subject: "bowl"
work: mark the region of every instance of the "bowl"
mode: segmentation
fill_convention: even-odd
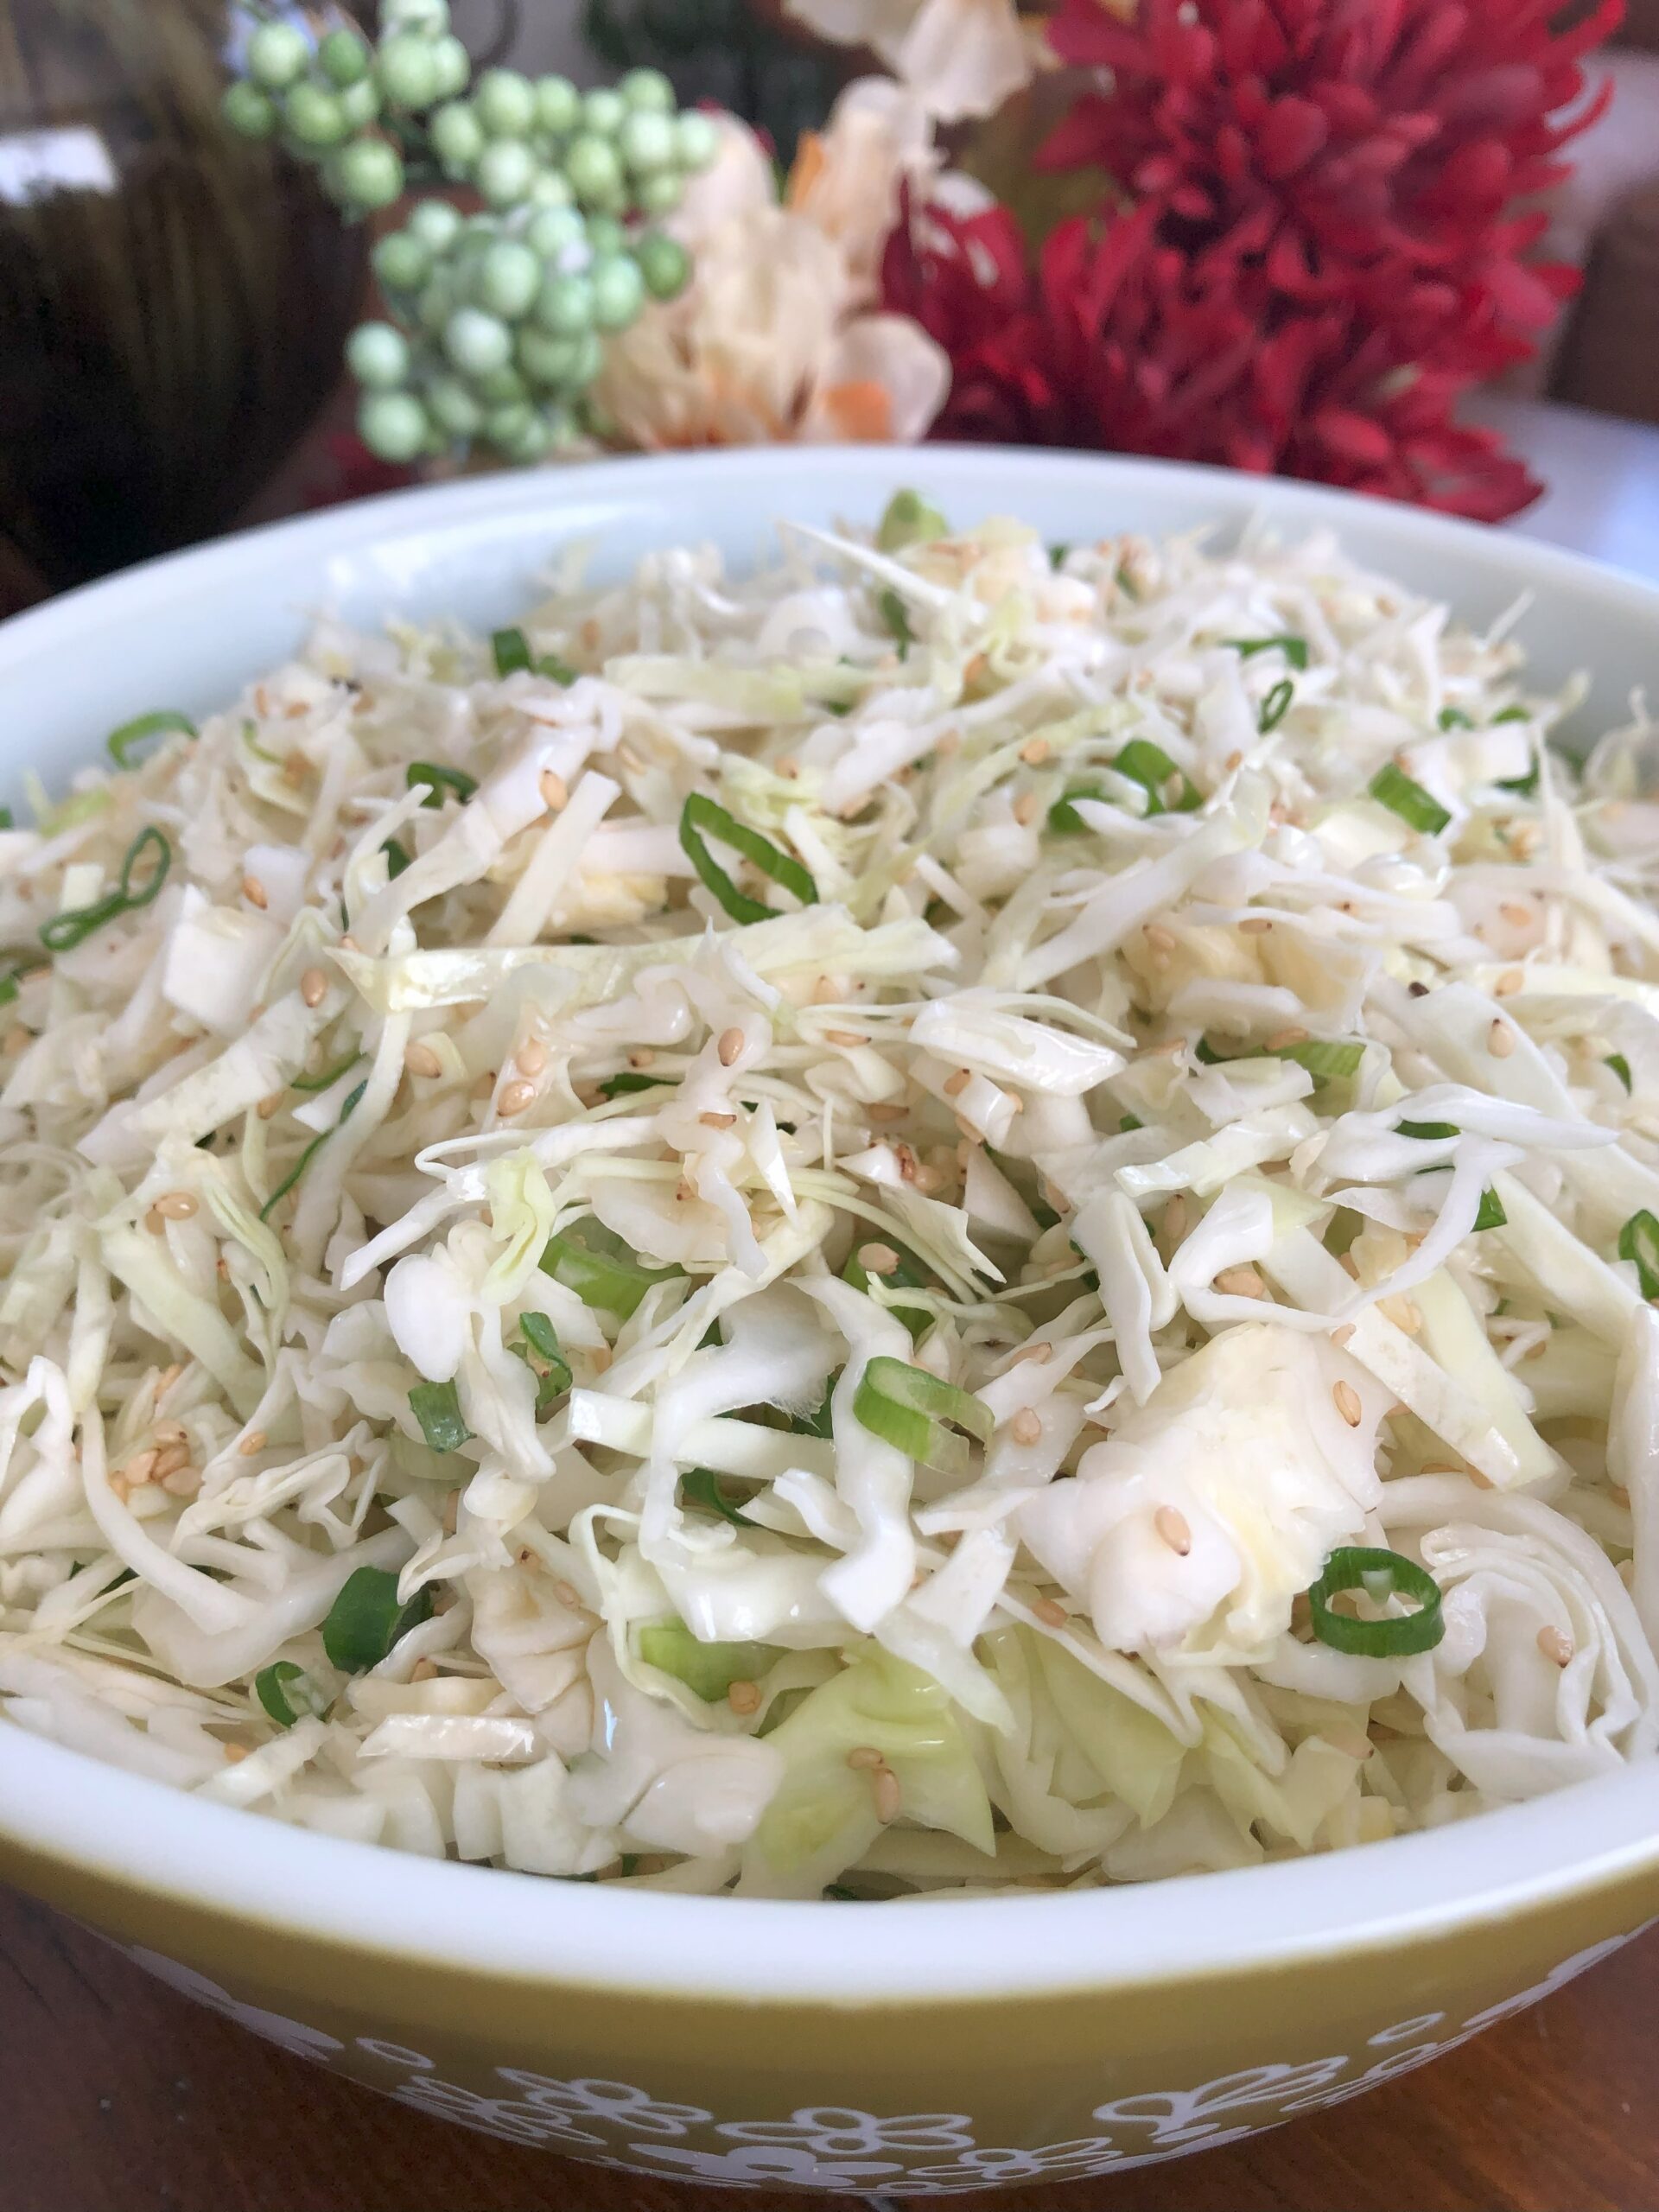
[[[632,1892],[432,1860],[329,1838],[180,1795],[0,1723],[0,1874],[94,1926],[175,1986],[288,2048],[465,2126],[666,2179],[925,2196],[1105,2172],[1229,2141],[1394,2078],[1550,1992],[1659,1915],[1659,1761],[1433,1831],[1312,1859],[1079,1894],[807,1904]],[[1484,623],[1532,593],[1520,631],[1545,679],[1592,672],[1579,730],[1609,726],[1652,669],[1659,591],[1538,544],[1338,493],[1160,464],[1029,452],[931,448],[720,454],[605,463],[402,493],[213,544],[74,594],[0,629],[5,781],[30,764],[54,780],[98,752],[104,731],[157,701],[202,710],[294,650],[310,613],[327,606],[359,622],[448,611],[482,627],[512,619],[550,554],[580,539],[613,572],[653,546],[710,538],[737,561],[762,550],[775,518],[871,518],[902,480],[958,518],[1013,511],[1055,539],[1136,531],[1333,528],[1355,553]]]

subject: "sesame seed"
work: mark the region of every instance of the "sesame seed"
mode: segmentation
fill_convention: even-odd
[[[1503,919],[1517,928],[1529,926],[1536,918],[1535,910],[1517,901],[1504,901],[1500,904],[1498,911]]]
[[[941,1170],[931,1163],[925,1161],[917,1166],[910,1179],[917,1189],[925,1195],[931,1195],[943,1186],[944,1178]]]
[[[241,881],[241,892],[244,898],[257,909],[264,912],[269,906],[268,894],[263,882],[250,874],[245,874]]]
[[[556,813],[563,810],[569,801],[569,791],[563,779],[550,768],[543,768],[538,778],[538,791],[547,810]]]
[[[1223,1268],[1214,1278],[1214,1288],[1222,1294],[1258,1300],[1267,1298],[1266,1287],[1262,1277],[1253,1265],[1241,1264]]]
[[[877,1102],[868,1105],[866,1109],[868,1119],[876,1123],[889,1124],[906,1119],[909,1109],[905,1104],[890,1102]]]
[[[868,1745],[858,1745],[849,1751],[846,1758],[846,1764],[853,1770],[872,1771],[884,1766],[886,1763],[882,1753],[877,1748]]]
[[[1304,1027],[1291,1025],[1274,1033],[1266,1039],[1266,1049],[1270,1052],[1283,1050],[1308,1041],[1310,1033]]]
[[[1012,810],[1014,820],[1021,826],[1028,826],[1033,819],[1037,811],[1038,803],[1035,793],[1027,792],[1020,795],[1015,801]]]
[[[607,1371],[612,1364],[614,1355],[610,1346],[607,1344],[593,1349],[587,1354],[592,1371],[595,1374],[601,1374]]]
[[[176,1190],[162,1194],[155,1202],[155,1210],[168,1220],[182,1221],[193,1217],[199,1211],[199,1201],[194,1194],[187,1191]]]
[[[560,1604],[573,1610],[582,1610],[582,1600],[580,1592],[575,1585],[567,1580],[561,1579],[555,1581],[552,1586],[552,1594]]]
[[[116,1471],[108,1476],[108,1486],[113,1496],[122,1503],[126,1503],[129,1495],[129,1481],[124,1473]]]
[[[1522,988],[1524,979],[1523,971],[1518,968],[1513,968],[1505,971],[1497,980],[1494,987],[1495,995],[1501,997],[1515,994]]]
[[[257,1112],[262,1120],[270,1120],[281,1109],[283,1101],[283,1094],[280,1091],[269,1094],[258,1103]]]
[[[268,1442],[268,1434],[264,1429],[257,1429],[249,1432],[241,1439],[237,1448],[240,1456],[250,1457],[256,1456],[265,1448]]]
[[[744,1717],[751,1716],[758,1711],[763,1700],[760,1685],[753,1680],[738,1678],[729,1684],[727,1694],[728,1705],[734,1713]]]
[[[1009,1364],[1014,1364],[1031,1360],[1040,1364],[1047,1363],[1052,1356],[1054,1347],[1051,1341],[1027,1342],[1013,1353]]]
[[[470,1094],[474,1100],[481,1101],[490,1098],[493,1093],[496,1081],[495,1071],[487,1070],[481,1072],[473,1084]]]
[[[959,1068],[944,1080],[942,1088],[944,1096],[953,1097],[959,1096],[968,1086],[972,1079],[970,1071],[965,1068]]]
[[[442,1071],[442,1064],[437,1053],[429,1046],[417,1040],[408,1046],[405,1054],[405,1065],[410,1073],[416,1077],[429,1079],[440,1077]]]
[[[1495,1020],[1490,1028],[1488,1037],[1488,1049],[1492,1057],[1507,1058],[1514,1052],[1516,1042],[1516,1033],[1512,1027],[1501,1020]]]
[[[152,1433],[159,1444],[184,1444],[188,1440],[188,1432],[182,1423],[174,1420],[165,1420],[154,1422]]]
[[[1414,998],[1421,998],[1429,995],[1429,985],[1419,980],[1413,980],[1408,985],[1408,995]]]
[[[307,969],[300,982],[300,993],[305,1006],[313,1008],[319,1005],[327,990],[327,979],[323,971],[315,968]]]
[[[836,1046],[849,1049],[859,1047],[870,1042],[868,1034],[858,1031],[837,1028],[824,1030],[823,1034],[825,1041]]]
[[[1319,1732],[1322,1738],[1334,1749],[1358,1764],[1363,1764],[1371,1757],[1374,1747],[1370,1738],[1358,1727],[1337,1721],[1325,1726]]]
[[[498,1116],[502,1118],[510,1118],[519,1114],[532,1103],[537,1095],[535,1084],[524,1079],[516,1079],[503,1086],[496,1103]]]
[[[459,1490],[452,1490],[446,1497],[441,1520],[442,1533],[447,1536],[452,1536],[456,1533],[461,1495]]]
[[[1271,918],[1252,915],[1241,918],[1237,925],[1242,932],[1250,934],[1262,934],[1271,931],[1274,925]]]
[[[937,741],[934,751],[942,757],[953,757],[960,749],[962,742],[960,732],[953,728],[944,732]]]
[[[436,1662],[429,1656],[423,1656],[416,1661],[410,1669],[410,1681],[423,1681],[435,1678],[437,1673]]]
[[[1016,1115],[1025,1111],[1025,1103],[1023,1097],[1016,1092],[1009,1092],[1006,1094],[1011,1111]]]
[[[130,1486],[136,1487],[141,1486],[150,1480],[159,1455],[154,1449],[148,1449],[140,1452],[126,1463],[121,1471]]]
[[[735,1064],[744,1049],[746,1040],[743,1031],[735,1027],[730,1027],[721,1033],[717,1042],[717,1055],[722,1065],[728,1067]]]
[[[1144,1060],[1149,1060],[1175,1056],[1184,1049],[1185,1040],[1178,1037],[1167,1039],[1157,1046],[1149,1047],[1136,1058]]]
[[[1345,1379],[1338,1382],[1332,1388],[1332,1399],[1339,1415],[1350,1427],[1357,1427],[1363,1417],[1363,1407],[1357,1393]]]
[[[635,748],[624,741],[619,743],[615,748],[616,758],[626,771],[632,774],[639,774],[645,765],[642,757]]]
[[[1052,748],[1047,739],[1040,736],[1033,736],[1020,747],[1020,759],[1029,766],[1040,766],[1049,759]]]
[[[1541,1654],[1557,1666],[1564,1669],[1573,1658],[1575,1647],[1572,1639],[1558,1627],[1553,1624],[1547,1624],[1538,1630],[1536,1639],[1537,1646]]]
[[[1540,1338],[1529,1348],[1522,1357],[1525,1361],[1534,1361],[1542,1357],[1548,1348],[1549,1339],[1547,1336]]]
[[[791,756],[784,756],[777,762],[775,772],[780,779],[787,780],[797,780],[799,775],[799,763]]]
[[[1230,773],[1235,772],[1243,765],[1243,754],[1241,750],[1236,748],[1229,753],[1224,765],[1225,772]]]
[[[1040,1417],[1033,1408],[1025,1408],[1015,1414],[1009,1425],[1011,1434],[1017,1444],[1027,1447],[1038,1443],[1043,1436],[1043,1424]]]
[[[155,1384],[155,1397],[157,1403],[165,1396],[184,1373],[183,1363],[173,1363],[162,1371]]]
[[[519,1046],[515,1055],[515,1065],[524,1076],[533,1078],[543,1074],[549,1064],[550,1056],[547,1047],[538,1039],[531,1037]]]
[[[1154,1515],[1154,1526],[1160,1540],[1179,1556],[1188,1556],[1192,1548],[1192,1530],[1185,1516],[1176,1509],[1168,1505],[1160,1505]]]
[[[1379,1312],[1397,1328],[1408,1336],[1414,1336],[1421,1332],[1423,1319],[1414,1302],[1401,1294],[1395,1294],[1377,1300]]]
[[[6,1052],[10,1054],[16,1054],[25,1051],[33,1041],[33,1033],[21,1024],[12,1024],[7,1032],[4,1043]]]
[[[898,1818],[901,1808],[902,1795],[899,1779],[891,1768],[884,1765],[874,1772],[872,1778],[874,1809],[878,1818],[884,1825],[890,1824]]]
[[[192,1466],[184,1465],[175,1469],[164,1478],[159,1478],[162,1488],[168,1495],[182,1500],[194,1497],[200,1492],[201,1479],[200,1471]]]
[[[1355,1334],[1355,1325],[1351,1323],[1342,1325],[1331,1332],[1331,1343],[1339,1348],[1346,1345]]]
[[[284,760],[283,769],[283,779],[296,790],[305,783],[309,769],[309,765],[304,753],[296,749],[290,752]]]
[[[643,1071],[652,1065],[656,1056],[654,1051],[649,1047],[639,1047],[630,1051],[627,1055],[629,1066],[637,1071]]]
[[[228,1764],[239,1764],[250,1755],[249,1747],[238,1743],[231,1742],[222,1746],[225,1763]]]
[[[1356,1281],[1359,1280],[1359,1268],[1357,1261],[1351,1250],[1340,1255],[1338,1263],[1348,1275]]]
[[[1496,1487],[1492,1480],[1478,1469],[1471,1466],[1467,1471],[1468,1478],[1475,1487],[1484,1490],[1491,1490]]]
[[[733,1125],[737,1118],[734,1113],[727,1112],[704,1111],[699,1115],[700,1125],[717,1129],[728,1128]]]
[[[1150,922],[1143,925],[1143,933],[1148,944],[1156,950],[1166,952],[1173,950],[1178,942],[1173,933],[1162,925]]]
[[[1034,1601],[1031,1609],[1034,1618],[1046,1626],[1057,1629],[1065,1626],[1071,1618],[1065,1607],[1052,1599],[1044,1597]]]
[[[870,1243],[860,1247],[858,1255],[860,1262],[868,1274],[884,1275],[895,1272],[899,1263],[899,1255],[893,1248],[883,1243]]]
[[[684,1204],[693,1198],[696,1194],[690,1182],[683,1176],[677,1185],[673,1194],[676,1203]]]
[[[144,1226],[151,1234],[158,1236],[164,1234],[166,1225],[165,1217],[153,1206],[147,1211],[144,1218]]]
[[[1172,1245],[1179,1243],[1184,1237],[1187,1225],[1187,1205],[1184,1192],[1177,1192],[1171,1196],[1165,1206],[1162,1222],[1163,1232]]]

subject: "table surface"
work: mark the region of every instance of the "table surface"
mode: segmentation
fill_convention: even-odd
[[[594,2171],[446,2126],[303,2064],[158,1985],[99,1941],[30,1902],[0,1891],[0,2212],[781,2212],[811,2202],[795,2192],[709,2192]],[[1402,2082],[1248,2142],[1124,2177],[955,2199],[969,2212],[1659,2212],[1659,1929],[1550,1999]],[[1491,400],[1479,412],[1505,429],[1553,488],[1518,528],[1659,577],[1659,432],[1555,407]],[[839,2199],[887,2212],[892,2199]]]

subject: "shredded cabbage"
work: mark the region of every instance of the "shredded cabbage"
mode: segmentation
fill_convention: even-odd
[[[488,646],[448,627],[370,639],[325,624],[302,657],[130,771],[82,773],[69,801],[0,839],[0,920],[13,957],[0,1111],[0,1706],[12,1722],[180,1787],[319,1831],[569,1878],[812,1898],[1122,1882],[1382,1839],[1650,1756],[1659,1732],[1659,821],[1646,721],[1603,740],[1582,772],[1545,743],[1573,694],[1535,694],[1508,634],[1475,635],[1319,537],[1230,552],[1110,537],[1056,556],[1007,520],[957,535],[791,530],[775,566],[734,579],[706,548],[660,550],[624,586],[566,585],[524,620],[531,644],[575,675],[495,674]],[[1349,1561],[1357,1624],[1336,1649],[1306,1595],[1338,1553]],[[154,893],[74,937],[53,919],[102,900],[142,851]],[[1432,1649],[1389,1630],[1426,1574],[1439,1594]]]

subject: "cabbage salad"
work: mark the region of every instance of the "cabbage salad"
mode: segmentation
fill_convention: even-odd
[[[871,531],[785,528],[779,564],[738,580],[706,549],[657,553],[624,588],[593,588],[573,560],[543,605],[484,643],[447,624],[364,637],[323,620],[305,652],[200,727],[161,705],[113,734],[114,762],[0,837],[7,1016],[0,1111],[0,1701],[12,1723],[190,1791],[327,1834],[563,1877],[737,1895],[854,1898],[1127,1882],[1385,1839],[1619,1768],[1659,1734],[1659,853],[1654,734],[1641,715],[1574,768],[1545,742],[1572,697],[1535,696],[1504,625],[1479,635],[1319,537],[1050,545],[1007,519],[963,532],[905,492]]]

